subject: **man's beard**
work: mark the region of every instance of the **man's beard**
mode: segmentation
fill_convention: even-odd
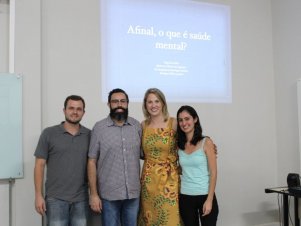
[[[128,116],[128,109],[126,108],[120,107],[119,107],[112,109],[111,107],[110,112],[110,116],[111,118],[116,120],[119,121],[126,121]],[[124,110],[122,112],[118,112],[119,108],[120,109]]]
[[[66,117],[65,116],[65,121],[69,122],[68,123],[76,125],[80,123],[81,119],[79,120],[73,121],[69,119]]]

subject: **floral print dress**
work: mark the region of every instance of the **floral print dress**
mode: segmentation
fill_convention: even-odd
[[[175,132],[172,128],[172,123],[175,118],[169,118],[167,128],[151,128],[146,126],[143,130],[142,147],[143,147],[145,159],[142,172],[141,181],[141,199],[139,216],[138,221],[138,226],[182,226],[179,213],[178,197],[179,191],[178,157],[176,150],[176,141]]]

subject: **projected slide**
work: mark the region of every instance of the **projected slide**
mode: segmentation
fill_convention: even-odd
[[[100,0],[101,58],[101,87],[103,101],[107,101],[108,92],[114,88],[123,88],[129,95],[130,101],[141,102],[146,89],[153,87],[161,89],[165,94],[168,102],[213,102],[228,103],[232,100],[231,72],[230,8],[224,5],[201,3],[196,1],[186,0],[161,1],[153,0]]]

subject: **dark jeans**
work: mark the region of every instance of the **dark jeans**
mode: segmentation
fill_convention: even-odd
[[[203,217],[202,214],[203,205],[207,199],[207,195],[199,195],[193,196],[181,194],[180,193],[179,202],[180,213],[185,226],[200,226],[199,221],[201,221],[201,225],[204,226],[216,226],[217,219],[219,211],[218,206],[218,205],[215,194],[213,200],[211,213]]]
[[[102,226],[135,226],[137,225],[137,221],[139,206],[139,198],[134,198],[136,199],[128,199],[122,200],[110,201],[103,199],[102,200],[102,207],[103,205],[102,214]]]

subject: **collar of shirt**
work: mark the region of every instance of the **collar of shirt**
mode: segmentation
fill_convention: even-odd
[[[62,121],[60,125],[59,123],[59,126],[61,130],[62,133],[69,133],[65,130],[64,126],[64,122],[66,121]],[[82,127],[80,123],[80,128],[78,133],[76,134],[78,135],[83,134],[87,133],[86,132],[83,127],[83,125]]]

